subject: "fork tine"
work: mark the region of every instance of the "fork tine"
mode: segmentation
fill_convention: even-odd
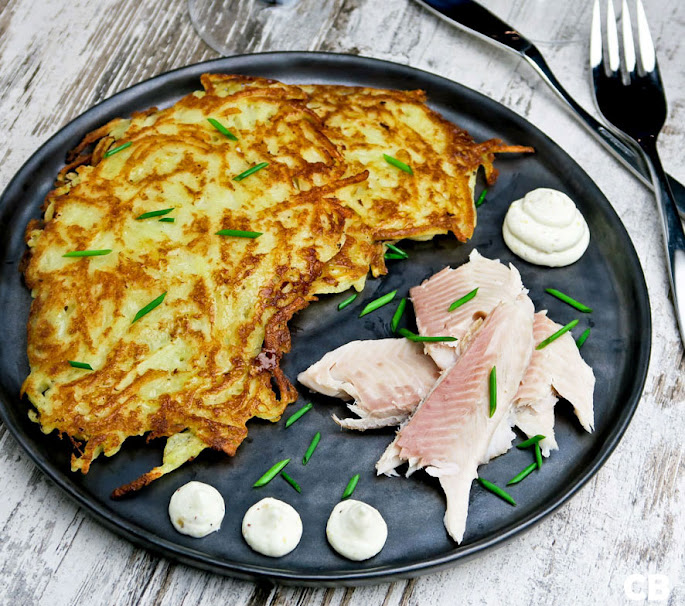
[[[623,0],[621,21],[622,21],[623,46],[624,52],[625,68],[628,73],[629,74],[635,70],[636,62],[635,48],[634,44],[630,14],[628,8],[627,0]]]
[[[656,60],[655,51],[644,8],[641,0],[637,0],[637,29],[641,66],[645,73],[649,73],[655,70],[656,64]]]
[[[602,61],[602,41],[601,32],[600,13],[599,0],[595,0],[593,9],[590,44],[590,64],[593,69],[599,66]]]
[[[606,24],[607,38],[607,48],[609,61],[609,65],[611,72],[615,72],[620,68],[620,63],[617,28],[616,23],[616,19],[613,0],[607,0],[607,20]]]

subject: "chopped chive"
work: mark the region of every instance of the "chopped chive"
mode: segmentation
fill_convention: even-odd
[[[536,350],[540,350],[542,349],[576,326],[580,320],[576,319],[567,324],[559,330],[544,340],[538,345],[537,344]]]
[[[475,289],[455,301],[449,306],[448,311],[451,312],[458,308],[475,297],[478,291],[478,288]]]
[[[281,471],[280,476],[288,483],[299,493],[301,493],[302,492],[300,487],[298,483],[290,476],[284,471]]]
[[[159,217],[167,214],[173,211],[174,207],[170,208],[159,210],[147,212],[140,215],[136,217],[136,220],[141,220],[155,217]]]
[[[492,418],[495,413],[497,406],[497,387],[496,370],[496,366],[493,366],[490,372],[489,379],[489,417]]]
[[[101,256],[110,254],[113,251],[110,249],[104,249],[100,250],[87,250],[71,251],[61,256],[66,257],[80,257]]]
[[[226,229],[222,229],[215,233],[215,235],[228,236],[253,239],[257,238],[262,235],[262,232],[244,231],[240,230]]]
[[[407,259],[407,257],[394,253],[385,253],[384,258],[387,260],[403,260]]]
[[[517,445],[517,448],[522,449],[527,448],[536,444],[545,438],[545,436],[541,434],[538,434],[524,441]]]
[[[508,493],[496,485],[480,477],[476,480],[485,488],[502,499],[514,506],[516,506],[516,502],[514,500]]]
[[[507,486],[519,483],[521,481],[524,479],[537,468],[537,463],[533,462],[525,468],[518,474],[511,479],[507,484]]]
[[[93,370],[92,366],[90,364],[81,362],[68,360],[69,365],[72,367],[76,368],[89,370]]]
[[[406,298],[403,297],[400,301],[391,321],[391,328],[392,332],[396,332],[405,310],[407,302]]]
[[[407,253],[393,244],[386,243],[386,247],[394,253],[405,259],[409,257],[408,253]]]
[[[162,303],[167,293],[168,292],[164,292],[137,312],[132,322],[133,323],[137,322],[137,321],[155,308]]]
[[[580,335],[580,336],[576,342],[578,349],[580,349],[583,345],[589,336],[592,329],[588,328]]]
[[[413,176],[413,171],[411,167],[403,162],[393,157],[386,154],[382,154],[386,162],[399,169]]]
[[[541,451],[540,447],[539,442],[536,442],[534,448],[536,464],[538,469],[541,469],[543,463]]]
[[[360,318],[374,311],[387,304],[394,299],[394,298],[398,290],[394,290],[372,301],[366,305],[362,311],[359,316]]]
[[[483,204],[485,201],[486,196],[488,191],[487,189],[484,189],[475,203],[476,208]]]
[[[132,142],[129,141],[121,145],[109,150],[108,151],[104,153],[103,158],[107,158],[131,146]]]
[[[169,217],[164,217],[158,220],[160,221],[158,222],[173,223],[175,222],[175,218]]]
[[[298,420],[305,414],[313,408],[313,404],[310,402],[301,408],[287,419],[285,426],[287,428],[289,427]]]
[[[565,294],[555,289],[548,288],[544,291],[557,298],[578,310],[585,313],[589,313],[593,311],[591,308],[579,302]]]
[[[213,118],[208,118],[207,121],[218,131],[222,134],[229,139],[233,141],[237,141],[238,139],[234,134],[225,127],[217,120]]]
[[[263,486],[267,484],[287,466],[291,459],[286,459],[279,462],[274,465],[253,484],[253,487],[259,487]]]
[[[459,340],[455,337],[449,336],[425,336],[419,335],[408,330],[404,328],[400,328],[397,332],[402,336],[413,342],[451,342]]]
[[[358,297],[358,293],[356,293],[351,295],[351,296],[347,298],[338,305],[338,309],[339,311],[343,309],[349,305]]]
[[[355,489],[360,478],[360,474],[355,474],[349,481],[342,495],[341,500],[345,500],[350,497],[353,493]]]
[[[241,181],[247,177],[268,166],[269,162],[262,162],[256,165],[255,165],[243,172],[233,178],[234,181]]]
[[[308,463],[317,447],[321,438],[320,432],[317,432],[314,436],[309,446],[306,451],[301,464],[305,465]]]

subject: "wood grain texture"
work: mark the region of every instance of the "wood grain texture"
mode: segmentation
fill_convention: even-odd
[[[231,53],[298,49],[356,53],[396,61],[438,73],[482,92],[525,116],[564,148],[588,172],[616,208],[633,239],[645,272],[652,302],[654,347],[644,397],[624,438],[606,465],[575,498],[532,530],[495,551],[443,573],[371,587],[340,589],[307,589],[272,587],[219,577],[161,559],[126,542],[95,523],[36,470],[4,427],[0,427],[0,463],[3,497],[0,501],[0,604],[78,604],[338,606],[472,604],[625,604],[624,581],[629,574],[661,573],[670,577],[670,604],[685,604],[682,580],[685,557],[684,526],[685,362],[668,294],[658,217],[652,196],[570,117],[532,70],[515,58],[443,23],[409,0],[303,0],[298,4],[250,21],[238,22],[227,41]],[[43,0],[0,0],[0,187],[4,187],[23,162],[48,137],[91,105],[137,82],[164,71],[218,56],[193,31],[184,0]],[[591,0],[568,2],[491,0],[483,3],[535,40],[568,91],[587,108],[592,107],[586,62]],[[646,6],[670,103],[669,119],[659,144],[666,169],[685,182],[685,47],[685,4],[680,0],[647,0]]]

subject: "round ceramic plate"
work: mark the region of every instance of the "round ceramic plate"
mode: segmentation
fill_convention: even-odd
[[[16,439],[42,470],[104,525],[138,544],[175,559],[223,574],[301,584],[360,584],[419,574],[457,564],[460,559],[477,554],[532,526],[568,499],[595,473],[616,446],[638,404],[647,369],[650,347],[650,310],[644,278],[632,243],[610,204],[582,169],[544,134],[516,114],[484,96],[448,80],[406,66],[354,56],[299,52],[238,56],[186,67],[133,86],[87,111],[56,134],[31,157],[14,178],[0,199],[0,226],[3,236],[0,252],[0,393],[2,418]],[[470,132],[477,141],[497,136],[509,143],[534,146],[535,155],[500,157],[496,164],[501,174],[478,213],[478,224],[473,239],[465,245],[445,236],[426,243],[403,243],[411,259],[391,262],[388,276],[371,281],[355,303],[338,313],[336,305],[348,295],[323,297],[292,320],[293,348],[284,358],[284,369],[291,379],[327,352],[351,340],[389,337],[393,304],[359,320],[358,315],[363,304],[395,288],[402,297],[412,287],[447,265],[459,266],[475,246],[485,256],[516,264],[538,310],[548,308],[552,318],[563,324],[582,315],[576,336],[588,325],[593,332],[581,351],[597,377],[595,392],[596,429],[593,434],[584,433],[565,402],[557,406],[557,439],[560,447],[538,472],[510,490],[519,506],[513,507],[473,484],[464,543],[456,546],[443,527],[444,498],[437,481],[420,471],[409,478],[375,477],[374,464],[394,435],[393,429],[361,433],[341,431],[330,416],[346,414],[344,404],[300,390],[301,398],[285,415],[311,400],[315,409],[286,430],[283,423],[249,422],[249,435],[233,458],[209,451],[126,500],[111,501],[110,492],[160,463],[164,440],[146,444],[144,438],[128,440],[120,453],[110,459],[100,457],[86,476],[69,471],[70,443],[53,435],[45,436],[28,418],[29,403],[19,397],[21,383],[29,372],[26,354],[26,325],[31,299],[17,268],[25,249],[23,234],[28,220],[40,216],[40,206],[68,152],[87,133],[111,119],[153,106],[164,107],[200,87],[199,76],[206,72],[238,73],[275,78],[290,83],[323,83],[426,90],[429,106]],[[590,225],[591,244],[581,260],[568,268],[550,269],[530,265],[513,256],[503,243],[500,226],[509,203],[538,186],[560,189],[574,199]],[[366,562],[350,562],[337,555],[326,543],[325,525],[350,476],[362,475],[354,496],[379,508],[388,523],[389,535],[383,552]],[[240,535],[241,520],[248,507],[266,495],[285,500],[299,511],[305,528],[299,548],[281,559],[269,559],[250,550]],[[227,514],[220,531],[200,540],[177,534],[167,516],[168,501],[174,490],[191,479],[213,484],[227,499]],[[480,469],[483,476],[502,485],[531,461],[531,452],[514,449]],[[294,459],[287,470],[303,487],[300,495],[279,477],[260,490],[250,486],[272,463],[287,457]],[[555,287],[592,306],[595,312],[585,315],[543,293],[546,287]],[[322,433],[321,443],[308,466],[301,466],[301,458],[316,430]]]

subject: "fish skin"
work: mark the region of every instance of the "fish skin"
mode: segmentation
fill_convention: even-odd
[[[518,270],[512,265],[507,266],[496,260],[492,260],[484,257],[474,249],[469,256],[469,262],[455,269],[447,267],[409,291],[416,315],[418,331],[423,336],[451,336],[457,338],[456,342],[425,344],[425,351],[433,358],[440,368],[449,369],[468,346],[469,341],[485,319],[501,301],[513,301],[519,294],[528,292],[523,285]],[[450,304],[472,291],[477,287],[478,291],[475,297],[453,311],[448,311]]]
[[[570,402],[578,419],[585,430],[592,433],[594,425],[593,395],[595,379],[592,369],[583,361],[572,335],[568,332],[542,349],[534,351],[530,363],[514,401],[514,405],[517,410],[516,424],[528,437],[540,434],[547,436],[540,443],[543,456],[549,456],[550,451],[558,448],[554,435],[554,407],[560,397]],[[535,314],[534,323],[534,340],[537,344],[563,327],[548,318],[546,310]]]
[[[381,339],[350,342],[328,353],[320,360],[298,375],[298,380],[308,388],[328,396],[355,401],[347,407],[360,418],[340,419],[334,415],[334,420],[345,429],[363,430],[401,424],[428,393],[439,376],[439,370],[430,357],[425,355],[421,344],[404,339]]]
[[[461,542],[464,533],[471,482],[477,477],[477,466],[488,462],[493,453],[500,454],[509,448],[514,435],[510,428],[514,419],[512,403],[530,360],[533,349],[533,304],[526,294],[521,294],[515,300],[502,303],[489,315],[467,349],[450,370],[444,373],[377,463],[377,474],[391,474],[400,463],[409,461],[408,475],[421,468],[439,479],[447,500],[447,508],[444,520],[447,531],[456,542]],[[493,366],[497,366],[497,407],[493,416],[489,418],[489,375]]]

